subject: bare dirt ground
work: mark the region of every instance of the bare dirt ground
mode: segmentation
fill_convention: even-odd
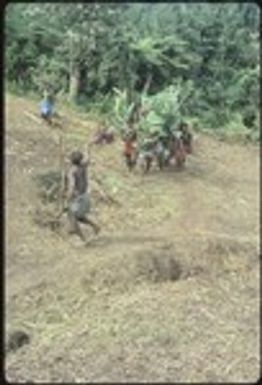
[[[253,145],[229,144],[197,133],[194,153],[188,160],[186,168],[183,172],[153,170],[147,177],[136,171],[132,174],[128,173],[123,163],[120,141],[93,151],[94,164],[90,172],[92,188],[92,175],[98,176],[119,205],[107,204],[92,190],[94,215],[103,228],[100,237],[88,248],[35,223],[36,209],[41,207],[36,176],[59,169],[57,132],[25,115],[24,110],[37,111],[37,103],[7,95],[6,105],[6,338],[14,330],[22,330],[29,334],[30,343],[6,354],[6,376],[9,381],[22,382],[143,382],[255,382],[259,375],[259,149]],[[79,144],[95,130],[97,124],[85,120],[84,115],[68,112],[68,122],[64,134],[67,151]]]

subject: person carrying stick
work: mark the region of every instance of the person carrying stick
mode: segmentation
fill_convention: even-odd
[[[91,226],[96,235],[100,231],[100,227],[89,218],[88,215],[90,212],[90,201],[88,181],[88,173],[89,159],[84,159],[83,153],[79,151],[73,151],[70,157],[71,164],[66,176],[66,193],[68,209],[69,233],[78,235],[85,243],[86,241],[81,229],[80,224],[81,223]]]

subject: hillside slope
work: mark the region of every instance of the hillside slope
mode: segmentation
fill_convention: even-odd
[[[259,179],[259,163],[258,148],[250,145],[228,144],[200,134],[195,139],[195,151],[183,172],[153,170],[149,175],[143,176],[138,170],[131,174],[125,169],[121,153],[122,147],[120,141],[93,151],[94,164],[89,178],[99,177],[119,204],[107,204],[92,190],[94,214],[103,229],[99,239],[88,248],[35,223],[36,208],[41,207],[36,177],[59,169],[58,142],[57,132],[25,115],[24,111],[38,111],[36,103],[12,96],[6,96],[6,335],[17,329],[26,330],[30,337],[30,343],[6,355],[6,374],[9,381],[46,381],[50,382],[101,381],[121,382],[136,381],[208,382],[217,381],[256,381],[259,374]],[[70,112],[64,133],[66,152],[80,144],[83,149],[86,140],[96,129],[96,123],[85,120],[85,116]]]

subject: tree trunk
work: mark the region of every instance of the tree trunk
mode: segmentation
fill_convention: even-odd
[[[143,94],[147,95],[149,89],[151,84],[152,78],[152,74],[151,70],[152,72],[151,68],[150,71],[147,76],[147,79],[144,85],[142,93]]]
[[[76,102],[77,98],[79,94],[80,82],[80,70],[78,66],[73,64],[70,73],[70,77],[69,94],[69,98],[70,102]]]
[[[70,38],[70,70],[69,68],[70,74],[69,95],[69,101],[74,103],[78,100],[77,99],[79,93],[80,83],[80,67],[78,63],[77,62],[75,55],[75,50],[76,46],[78,43],[78,37],[77,40],[75,35],[71,33]]]

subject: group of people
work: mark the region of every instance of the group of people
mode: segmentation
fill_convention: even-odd
[[[131,170],[137,165],[141,165],[145,173],[149,171],[155,160],[160,170],[162,170],[170,165],[173,160],[178,168],[182,168],[186,160],[186,156],[192,153],[192,133],[187,122],[180,122],[176,125],[174,124],[172,119],[168,121],[168,119],[162,130],[151,133],[139,139],[139,135],[133,124],[130,124],[127,128],[123,136],[124,146],[124,155],[128,169]]]
[[[141,164],[145,172],[149,171],[155,159],[160,170],[169,166],[173,159],[179,168],[185,163],[186,155],[192,153],[192,134],[186,122],[181,122],[175,126],[172,118],[168,120],[160,132],[153,132],[146,137],[140,138],[135,125],[146,112],[139,105],[139,108],[135,108],[122,138],[124,142],[124,155],[128,169],[132,170],[137,164]],[[70,166],[66,174],[64,190],[67,203],[66,207],[69,225],[69,232],[77,235],[86,243],[86,239],[81,229],[80,223],[91,226],[95,234],[99,234],[100,228],[89,216],[90,212],[90,199],[88,177],[88,167],[90,163],[89,159],[84,157],[83,153],[79,151],[73,151],[70,157]],[[41,116],[48,124],[52,124],[52,118],[54,114],[54,100],[51,94],[47,92],[41,104]],[[99,132],[94,141],[95,144],[110,143],[114,141],[114,133],[110,130],[105,132]]]

